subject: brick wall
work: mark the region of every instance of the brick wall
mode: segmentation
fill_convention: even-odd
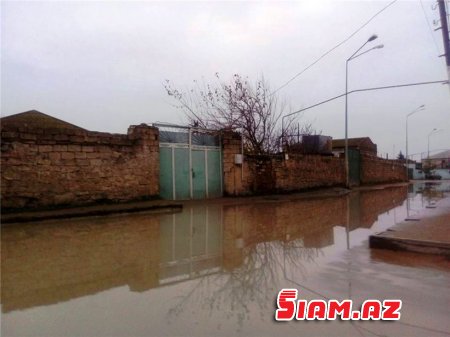
[[[61,205],[78,205],[107,200],[114,201],[124,201],[159,195],[159,152],[158,129],[144,125],[130,127],[127,135],[104,133],[60,128],[50,129],[41,129],[11,126],[2,127],[1,164],[2,168],[1,179],[2,208],[28,208]]]
[[[361,154],[361,159],[360,176],[361,184],[373,184],[382,183],[397,182],[406,181],[406,169],[404,165],[399,161],[395,160],[388,160],[380,158],[366,154]]]

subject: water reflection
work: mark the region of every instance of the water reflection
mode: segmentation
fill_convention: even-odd
[[[94,294],[126,284],[133,293],[199,278],[198,288],[185,296],[174,312],[183,311],[183,304],[194,297],[204,300],[208,306],[221,306],[225,301],[232,307],[245,308],[245,304],[255,300],[262,305],[272,305],[273,287],[279,277],[286,277],[286,267],[297,272],[297,277],[304,273],[311,261],[315,261],[327,251],[324,247],[335,247],[336,225],[347,229],[347,233],[359,228],[370,228],[381,214],[402,204],[406,197],[406,186],[379,190],[355,192],[347,196],[306,200],[272,201],[235,205],[214,203],[206,205],[197,204],[185,208],[181,213],[161,216],[139,215],[42,222],[5,227],[2,231],[2,312],[6,313],[17,310],[64,302],[71,299]],[[239,313],[239,320],[243,320],[246,313]]]

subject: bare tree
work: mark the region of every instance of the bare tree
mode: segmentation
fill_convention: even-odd
[[[261,154],[275,153],[281,149],[282,132],[281,127],[281,118],[287,105],[279,102],[277,96],[272,93],[266,80],[262,77],[253,84],[240,75],[235,74],[230,83],[224,83],[216,72],[216,83],[212,84],[201,83],[194,81],[195,87],[185,92],[173,88],[170,81],[166,81],[165,88],[169,96],[173,97],[178,103],[177,107],[183,109],[191,125],[212,129],[236,130],[242,133],[246,153]],[[286,130],[290,130],[294,120],[292,117],[286,127]],[[311,131],[311,125],[302,127],[303,130]]]

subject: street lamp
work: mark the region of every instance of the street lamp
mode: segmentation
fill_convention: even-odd
[[[378,45],[359,54],[357,54],[366,44],[373,41],[379,37],[375,35],[370,36],[368,40],[349,57],[346,61],[346,73],[345,96],[345,158],[346,180],[346,187],[350,189],[349,174],[349,166],[348,145],[348,62],[374,49],[379,49],[384,47],[382,44]]]
[[[428,135],[428,147],[427,158],[429,161],[430,151],[430,146],[429,148],[430,142],[430,137],[431,135],[436,133],[442,131],[442,129],[438,130],[435,127]]]
[[[408,161],[408,118],[412,115],[417,112],[425,109],[425,105],[422,105],[420,106],[408,114],[407,113],[406,120],[406,159],[405,163],[406,169],[406,174],[407,180],[409,180]]]

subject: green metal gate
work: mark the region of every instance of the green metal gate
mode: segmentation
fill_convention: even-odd
[[[349,154],[349,184],[352,186],[356,186],[360,185],[360,155],[359,150],[349,148],[348,150]]]
[[[220,137],[210,131],[194,128],[190,128],[174,126],[168,126],[161,124],[156,124],[160,129],[160,195],[163,199],[176,200],[197,199],[214,198],[222,196],[222,159]]]

